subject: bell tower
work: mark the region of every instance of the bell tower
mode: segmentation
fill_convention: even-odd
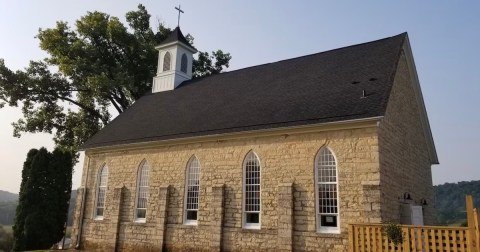
[[[193,55],[198,51],[192,46],[191,46],[182,33],[178,26],[168,37],[157,46],[155,47],[159,52],[157,72],[155,77],[153,78],[152,93],[172,90],[174,89],[183,82],[192,78]]]

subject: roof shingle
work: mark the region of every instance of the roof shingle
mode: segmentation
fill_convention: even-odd
[[[254,130],[366,118],[384,115],[393,81],[396,65],[407,33],[371,42],[300,57],[219,74],[184,82],[174,90],[145,95],[84,144],[83,149],[95,148],[123,144],[135,143]],[[362,98],[364,89],[367,96]]]

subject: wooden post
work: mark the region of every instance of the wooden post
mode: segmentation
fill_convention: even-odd
[[[349,251],[351,252],[355,252],[354,245],[354,231],[353,224],[349,224]]]
[[[478,208],[475,208],[474,210],[474,214],[475,236],[476,246],[477,252],[480,252],[480,220],[479,218],[480,216]]]
[[[468,230],[467,242],[468,242],[469,251],[478,251],[478,244],[476,244],[475,223],[474,217],[474,213],[473,200],[472,195],[466,195],[466,210],[467,214]]]

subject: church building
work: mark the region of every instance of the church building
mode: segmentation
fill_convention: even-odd
[[[84,144],[85,159],[81,186],[78,191],[72,234],[72,247],[89,251],[347,251],[350,223],[378,223],[393,221],[406,224],[431,225],[435,220],[431,165],[439,164],[407,34],[405,33],[375,41],[199,78],[192,79],[193,55],[198,51],[191,46],[177,27],[166,40],[156,47],[159,53],[157,74],[153,79],[151,92],[142,97]]]

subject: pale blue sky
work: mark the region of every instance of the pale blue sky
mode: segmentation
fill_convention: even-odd
[[[480,169],[476,157],[480,152],[480,115],[478,111],[480,104],[480,1],[366,1],[213,1],[100,1],[96,0],[68,1],[53,0],[31,1],[14,1],[0,0],[0,56],[11,69],[23,69],[31,59],[37,60],[47,56],[38,48],[38,41],[34,37],[40,28],[53,27],[58,19],[72,23],[87,11],[99,10],[118,17],[123,21],[125,12],[136,9],[139,2],[144,4],[154,20],[158,19],[171,27],[175,27],[177,14],[173,8],[180,3],[185,12],[181,20],[181,30],[195,36],[195,46],[203,51],[221,49],[232,54],[231,70],[276,61],[383,38],[407,31],[409,36],[435,142],[441,165],[432,166],[434,184],[480,179]],[[13,138],[11,123],[22,116],[18,109],[5,108],[0,110],[0,189],[18,193],[21,177],[22,164],[29,149],[46,146],[51,149],[53,145],[48,135],[36,134],[25,134],[21,139]],[[74,178],[74,189],[80,185],[81,168],[77,166]]]

